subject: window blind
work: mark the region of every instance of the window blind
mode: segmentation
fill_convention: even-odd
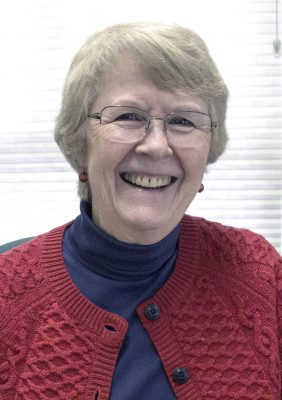
[[[273,55],[272,43],[275,36],[275,1],[251,1],[228,2],[230,19],[230,25],[225,32],[225,48],[215,48],[216,44],[212,45],[218,59],[230,91],[230,97],[227,121],[228,125],[229,139],[227,150],[218,162],[208,168],[205,181],[206,191],[199,195],[189,211],[220,222],[235,226],[248,228],[265,236],[277,249],[281,249],[281,197],[282,165],[282,87],[281,58]],[[281,21],[281,13],[278,20]]]
[[[8,4],[2,5],[0,15],[0,44],[1,48],[0,87],[1,122],[0,129],[0,244],[28,236],[36,235],[74,218],[79,213],[79,201],[76,195],[76,176],[61,155],[53,140],[54,121],[59,109],[63,82],[72,57],[89,34],[109,24],[139,20],[174,22],[184,25],[198,32],[206,41],[230,90],[230,99],[227,119],[229,138],[228,149],[217,163],[208,166],[204,181],[205,191],[197,196],[186,212],[230,225],[251,229],[263,235],[280,251],[281,245],[282,137],[282,58],[273,56],[272,43],[275,36],[275,0],[216,0],[212,2],[201,0],[192,3],[175,0],[173,5],[159,5],[145,0],[139,8],[138,15],[128,1],[108,1],[96,3],[86,0],[80,2],[61,0],[47,0],[40,2],[33,0],[10,0]],[[279,0],[279,21],[281,25],[281,0]]]

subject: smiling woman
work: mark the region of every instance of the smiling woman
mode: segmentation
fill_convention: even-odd
[[[188,120],[188,115],[200,113],[204,120],[209,119],[206,102],[201,98],[183,93],[171,92],[159,88],[143,70],[139,62],[123,58],[123,62],[116,62],[114,76],[107,74],[103,81],[103,93],[98,95],[92,106],[90,115],[98,115],[91,111],[103,109],[101,124],[88,122],[87,145],[88,152],[86,169],[88,173],[90,190],[93,194],[92,215],[97,224],[105,231],[120,240],[130,243],[149,244],[158,242],[168,234],[179,222],[200,187],[209,152],[211,137],[211,122],[205,131],[201,130],[203,123],[191,127],[192,122]],[[186,125],[171,123],[171,107],[175,115],[187,115]],[[145,111],[128,108],[139,101],[142,107],[155,116],[151,123]],[[165,128],[162,119],[167,113],[170,117],[168,125],[166,116]],[[162,189],[156,186],[159,179]],[[117,108],[117,102],[124,105]],[[108,111],[109,105],[115,111]],[[107,117],[102,117],[106,110]],[[127,100],[122,100],[122,95]]]
[[[0,259],[1,284],[0,289],[0,330],[3,334],[0,349],[0,397],[5,400],[20,398],[86,399],[107,400],[189,399],[194,400],[281,399],[282,303],[282,272],[280,255],[261,237],[251,232],[183,215],[197,194],[203,190],[202,178],[208,163],[215,162],[224,150],[226,142],[225,116],[228,91],[203,41],[194,32],[178,26],[139,23],[113,26],[91,36],[75,56],[66,80],[61,110],[56,123],[55,138],[66,158],[80,177],[78,190],[81,200],[81,214],[70,224],[57,228],[3,254]]]

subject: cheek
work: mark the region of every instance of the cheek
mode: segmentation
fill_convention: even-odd
[[[89,176],[91,185],[97,187],[102,184],[101,191],[106,186],[110,186],[113,190],[113,181],[115,178],[116,170],[118,166],[128,155],[132,149],[132,144],[127,144],[119,143],[108,140],[105,135],[96,134],[91,136],[88,140],[87,147],[87,163]]]
[[[103,164],[105,159],[103,145],[101,140],[99,136],[95,133],[91,132],[87,138],[87,170],[89,178],[89,182],[93,195],[99,189],[99,185],[102,189],[104,185],[103,183],[104,181],[104,172],[105,168]]]
[[[209,150],[209,149],[211,142],[211,135],[210,133],[202,132],[197,131],[197,132],[191,134],[186,138],[187,140],[184,149],[199,149],[204,153]]]
[[[201,179],[206,168],[207,161],[209,152],[209,143],[204,142],[200,145],[195,147],[187,148],[182,150],[178,157],[182,165],[186,179]]]

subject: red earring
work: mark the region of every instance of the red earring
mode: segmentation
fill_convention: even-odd
[[[88,182],[88,176],[87,172],[81,172],[79,175],[79,181],[83,183],[84,183]]]
[[[204,187],[203,182],[200,186],[200,187],[198,191],[200,193],[204,191]]]

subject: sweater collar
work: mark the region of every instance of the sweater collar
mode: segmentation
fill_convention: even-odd
[[[119,241],[106,233],[95,224],[91,217],[91,204],[82,201],[80,207],[81,213],[70,227],[66,230],[64,238],[64,245],[72,255],[76,261],[99,274],[114,279],[120,279],[133,280],[141,278],[156,272],[176,256],[177,250],[177,243],[180,229],[179,224],[164,238],[158,243],[147,245],[131,244]]]

